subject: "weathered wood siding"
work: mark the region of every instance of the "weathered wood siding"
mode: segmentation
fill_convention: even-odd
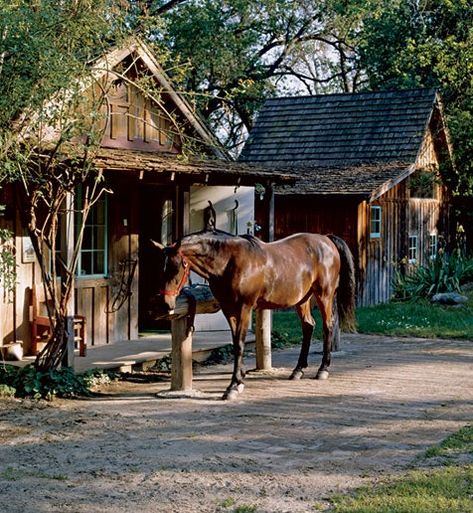
[[[393,293],[393,282],[397,271],[402,274],[411,271],[415,265],[426,265],[429,261],[430,235],[436,234],[441,245],[442,239],[449,240],[450,210],[445,191],[439,186],[436,199],[412,198],[409,195],[408,181],[404,181],[372,203],[364,202],[360,204],[358,216],[359,222],[358,242],[359,246],[359,295],[358,300],[360,305],[371,305],[389,301]],[[375,204],[382,207],[382,219],[381,238],[370,239],[370,210]],[[408,262],[408,244],[410,235],[417,235],[417,262]]]
[[[448,239],[450,215],[446,192],[443,187],[437,186],[436,199],[410,198],[408,180],[405,180],[371,203],[354,198],[338,196],[294,195],[276,195],[275,204],[275,238],[279,239],[297,232],[333,233],[343,238],[349,245],[355,257],[357,272],[358,296],[358,305],[371,305],[389,301],[393,293],[393,283],[396,272],[409,272],[413,265],[408,263],[408,235],[418,235],[418,264],[423,265],[428,262],[429,240],[431,234],[435,233]],[[377,238],[370,238],[370,218],[371,206],[381,206],[381,236]],[[262,216],[258,208],[259,201],[257,196],[256,203],[256,218],[259,223]]]
[[[122,148],[170,153],[179,153],[181,143],[179,135],[179,125],[174,118],[176,114],[176,109],[165,92],[159,93],[155,90],[153,101],[146,98],[137,85],[132,84],[138,79],[138,71],[142,73],[144,69],[138,70],[130,58],[125,62],[128,67],[126,80],[119,80],[113,73],[103,78],[102,83],[89,88],[87,94],[91,101],[91,107],[98,102],[102,101],[101,111],[103,115],[103,126],[104,132],[101,144],[105,147],[114,148]],[[102,100],[105,91],[107,101]]]
[[[275,195],[275,239],[277,240],[298,232],[308,232],[326,234],[332,233],[343,238],[355,252],[356,248],[356,214],[357,202],[349,197],[343,198],[324,197],[309,195]],[[256,219],[258,224],[262,223],[261,201],[256,197]]]
[[[371,305],[389,301],[392,294],[392,286],[395,274],[399,267],[400,262],[406,254],[406,217],[407,213],[406,186],[404,182],[390,190],[379,199],[371,204],[366,201],[360,203],[358,212],[359,220],[358,230],[359,260],[358,304],[363,305]],[[370,218],[371,206],[381,206],[381,236],[377,238],[370,238]]]
[[[94,279],[78,277],[76,281],[76,313],[85,316],[87,321],[87,333],[89,345],[102,345],[122,340],[138,338],[138,279],[139,275],[138,254],[139,212],[138,203],[139,195],[138,184],[130,180],[121,180],[116,178],[111,182],[113,193],[108,198],[108,228],[109,232],[108,241],[108,276],[100,279]],[[123,286],[123,282],[128,276],[127,272],[132,261],[137,261],[129,296],[123,302],[116,299]],[[120,308],[116,309],[119,304]]]

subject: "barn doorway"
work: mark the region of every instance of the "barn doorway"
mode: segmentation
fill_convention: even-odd
[[[151,319],[147,313],[147,306],[151,298],[158,293],[159,286],[158,282],[159,278],[156,273],[156,269],[159,268],[159,253],[149,240],[153,239],[165,245],[171,243],[176,237],[175,229],[176,223],[176,186],[154,185],[147,184],[140,189],[140,221],[139,244],[139,260],[140,264],[139,281],[139,333],[146,333],[170,328],[170,321],[158,321]]]

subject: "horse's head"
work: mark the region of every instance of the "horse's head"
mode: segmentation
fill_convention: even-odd
[[[176,304],[176,299],[187,280],[190,270],[188,261],[176,244],[169,246],[164,246],[158,242],[152,241],[155,246],[163,252],[164,256],[164,265],[161,271],[161,288],[159,293],[162,299],[162,302],[171,314],[174,309]]]

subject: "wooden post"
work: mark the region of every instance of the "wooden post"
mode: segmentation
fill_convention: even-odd
[[[67,193],[65,201],[66,205],[65,224],[65,235],[63,247],[63,257],[69,269],[73,259],[75,239],[74,230],[74,193]],[[75,309],[74,284],[67,304],[66,323],[67,343],[66,350],[62,364],[65,367],[74,368],[74,351],[75,347],[74,340],[74,321]],[[64,284],[65,276],[61,276],[61,280]]]
[[[214,313],[219,311],[220,307],[208,286],[199,284],[191,287],[185,287],[184,292],[177,298],[174,313],[170,315],[159,309],[159,301],[150,303],[150,308],[148,312],[150,318],[159,319],[167,318],[171,320],[172,343],[171,358],[171,383],[170,392],[192,393],[192,331],[192,327],[195,313]],[[159,396],[168,396],[169,391],[157,394]]]
[[[172,338],[171,367],[171,391],[192,391],[192,331],[189,327],[188,317],[184,316],[171,321]]]
[[[256,311],[256,366],[257,370],[268,370],[272,368],[271,345],[272,312],[268,310]],[[266,205],[265,218],[265,224],[264,228],[267,235],[267,241],[274,241],[274,194],[272,184],[267,184],[264,199]]]
[[[256,310],[256,370],[267,370],[272,368],[271,339],[272,317],[272,312],[269,310]]]

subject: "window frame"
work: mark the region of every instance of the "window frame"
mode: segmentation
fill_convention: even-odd
[[[83,249],[84,239],[82,241],[78,257],[78,261],[76,271],[76,278],[81,279],[102,279],[108,277],[109,270],[108,265],[109,241],[108,194],[103,194],[101,198],[92,206],[89,212],[84,229],[84,235],[87,228],[103,228],[103,249],[97,249],[94,238],[92,238],[92,248]],[[103,272],[99,273],[95,272],[90,274],[82,273],[82,261],[84,253],[89,253],[92,255],[91,260],[92,270],[94,271],[94,255],[100,252],[103,253]],[[90,223],[94,215],[94,211],[98,206],[100,202],[103,202],[104,213],[103,211],[104,220],[104,224]],[[76,211],[75,236],[77,239],[77,232],[81,222],[82,215],[79,208]],[[78,204],[81,205],[81,190],[80,187],[77,193]]]
[[[429,244],[428,248],[429,254],[428,252],[429,258],[430,260],[434,260],[436,257],[438,253],[438,234],[435,232],[431,232],[429,235]],[[433,238],[434,238],[435,242],[433,245],[432,242]]]
[[[408,260],[409,264],[416,264],[418,260],[418,235],[416,234],[409,234],[408,239]],[[415,245],[412,245],[410,241],[415,240]]]
[[[370,205],[370,239],[381,239],[382,219],[382,207],[379,205]],[[378,226],[378,231],[373,230],[375,222]],[[376,217],[374,216],[374,212],[377,212]]]

